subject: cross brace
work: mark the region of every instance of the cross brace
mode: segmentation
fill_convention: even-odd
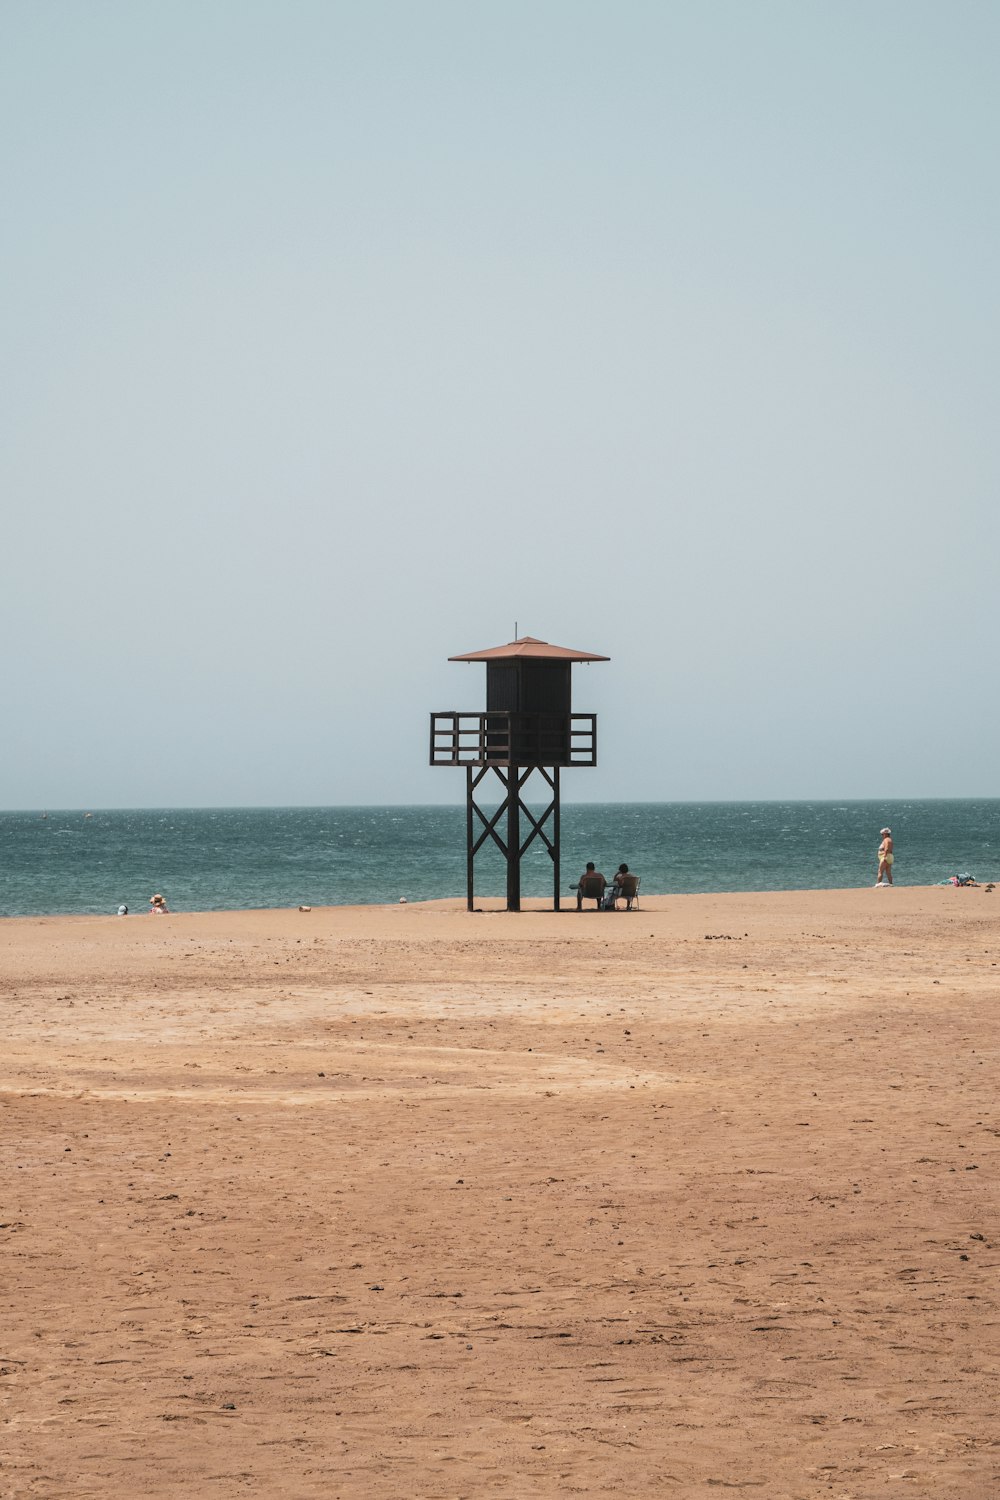
[[[467,904],[469,912],[474,909],[474,855],[491,838],[503,855],[507,866],[507,911],[520,911],[520,861],[525,852],[537,837],[543,842],[553,862],[553,901],[555,910],[560,910],[560,837],[559,768],[534,765],[528,767],[490,765],[477,769],[467,766]],[[531,775],[538,771],[551,789],[551,801],[538,818],[525,803],[522,792]],[[492,772],[499,779],[506,795],[490,816],[478,803],[477,794],[481,784]],[[522,842],[521,836],[521,814],[530,826]]]

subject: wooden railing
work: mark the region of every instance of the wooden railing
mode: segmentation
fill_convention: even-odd
[[[430,718],[430,764],[453,766],[497,765],[594,766],[597,762],[596,714],[554,714],[493,711],[480,713],[432,712]]]

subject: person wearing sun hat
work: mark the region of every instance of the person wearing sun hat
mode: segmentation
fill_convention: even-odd
[[[151,914],[168,914],[169,910],[162,894],[156,893],[150,899],[150,910]]]
[[[880,832],[882,841],[878,850],[878,860],[879,860],[876,886],[887,884],[891,886],[893,882],[893,876],[892,867],[894,862],[892,830],[885,826]]]

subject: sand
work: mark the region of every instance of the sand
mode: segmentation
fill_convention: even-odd
[[[1000,1495],[1000,1250],[997,1083],[1000,890],[902,889],[645,899],[641,913],[466,913],[459,902],[385,908],[0,921],[2,1188],[0,1239],[0,1494],[6,1497],[399,1497],[758,1494],[767,1500],[912,1496],[972,1500]]]

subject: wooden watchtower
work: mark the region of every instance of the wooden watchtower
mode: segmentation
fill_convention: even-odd
[[[507,865],[507,911],[520,911],[520,861],[536,837],[545,844],[553,862],[554,910],[560,908],[560,770],[565,767],[597,765],[596,714],[571,712],[571,665],[607,661],[609,657],[557,646],[527,636],[505,645],[451,657],[451,661],[484,662],[487,670],[486,710],[478,713],[432,712],[430,723],[430,765],[465,766],[467,787],[467,902],[470,912],[474,907],[474,862],[476,853],[489,838],[500,848]],[[535,771],[547,782],[550,803],[538,818],[523,801],[524,786]],[[492,771],[502,785],[502,802],[492,815],[479,805],[480,787]],[[522,840],[522,815],[528,830]]]

